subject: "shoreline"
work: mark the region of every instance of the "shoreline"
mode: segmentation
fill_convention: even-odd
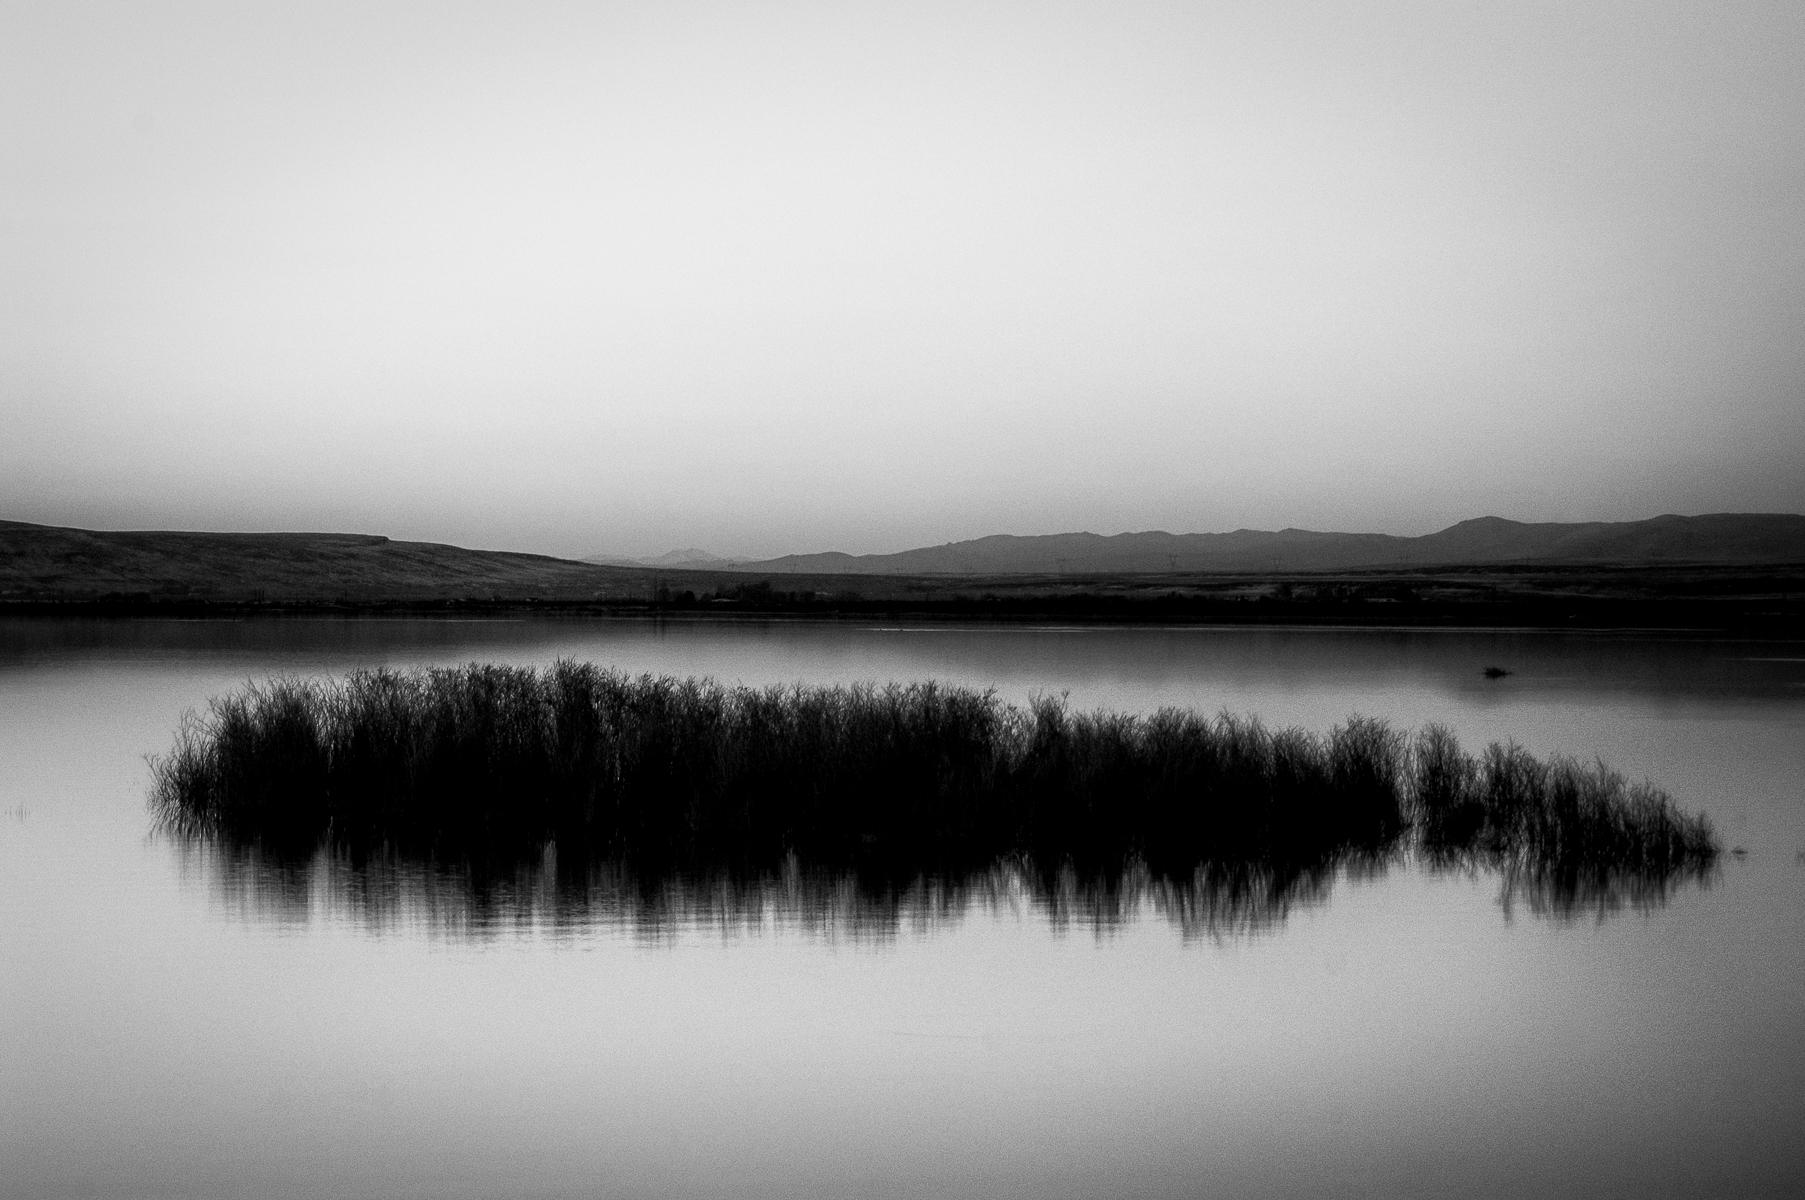
[[[1760,603],[1743,597],[1631,599],[1567,597],[1512,601],[1389,602],[1357,597],[1329,602],[1225,597],[1128,598],[1079,593],[1038,597],[922,599],[793,596],[696,600],[544,599],[531,597],[270,599],[105,596],[82,599],[0,600],[0,619],[222,619],[309,617],[359,617],[404,619],[557,617],[575,619],[626,618],[683,622],[898,621],[1008,626],[1052,623],[1104,627],[1215,627],[1666,632],[1773,636],[1805,634],[1805,595]]]

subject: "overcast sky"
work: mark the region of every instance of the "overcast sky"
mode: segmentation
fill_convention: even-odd
[[[330,529],[560,553],[886,551],[989,533],[1305,527],[1419,533],[1483,513],[1530,520],[1633,519],[1666,511],[1805,510],[1805,4],[1736,2],[1068,3],[321,2],[0,0],[0,517],[105,528]]]

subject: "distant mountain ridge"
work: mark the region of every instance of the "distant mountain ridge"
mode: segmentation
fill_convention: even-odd
[[[1490,516],[1466,520],[1432,534],[1413,537],[1382,534],[1325,532],[1295,529],[1179,534],[1158,531],[1116,534],[995,535],[890,554],[854,555],[837,552],[795,555],[738,564],[730,569],[761,574],[980,575],[1005,574],[1145,574],[1206,571],[1281,572],[1528,563],[1671,563],[1740,564],[1805,562],[1805,515],[1720,513],[1695,516],[1666,515],[1632,522],[1526,523]]]
[[[663,596],[700,602],[759,602],[775,593],[910,599],[937,577],[958,588],[962,579],[988,577],[1004,590],[1165,576],[1256,575],[1363,570],[1456,569],[1499,564],[1747,567],[1805,563],[1805,516],[1790,514],[1714,514],[1695,517],[1664,516],[1643,521],[1527,524],[1491,517],[1469,520],[1423,537],[1285,530],[1271,532],[1000,535],[886,555],[813,554],[740,564],[685,549],[640,565],[601,565],[558,558],[340,533],[240,533],[83,530],[0,520],[0,604],[86,601],[313,604],[469,601],[664,602]]]

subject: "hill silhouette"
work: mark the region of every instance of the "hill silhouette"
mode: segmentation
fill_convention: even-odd
[[[1642,605],[1638,598],[1713,595],[1722,603],[1790,603],[1805,563],[1805,515],[1719,514],[1621,523],[1530,524],[1480,517],[1419,538],[1293,530],[1195,534],[996,536],[888,555],[803,554],[757,563],[602,565],[539,555],[480,550],[361,534],[97,531],[0,521],[0,606],[87,604],[163,608],[172,605],[370,606],[546,603],[578,607],[687,608],[697,611],[956,609],[996,603],[1030,612],[1061,604],[1075,611],[1149,599],[1210,618],[1243,613],[1237,604],[1262,597],[1338,606],[1314,616],[1366,619],[1343,609],[1360,597],[1390,601],[1410,596],[1468,606],[1477,601],[1519,608],[1529,595],[1563,606],[1580,594]]]
[[[1635,522],[1523,523],[1496,517],[1474,518],[1422,537],[1295,530],[1176,534],[1159,531],[1103,535],[1080,533],[1028,536],[999,535],[881,555],[805,554],[739,564],[736,570],[764,574],[975,575],[1024,574],[1148,574],[1174,572],[1307,572],[1504,564],[1760,564],[1805,563],[1805,516],[1793,514],[1712,514],[1692,517],[1666,515]]]
[[[131,599],[152,600],[313,602],[509,598],[603,599],[643,593],[645,573],[529,554],[472,550],[432,543],[397,541],[378,535],[327,533],[229,533],[161,531],[97,531],[0,521],[0,601]]]

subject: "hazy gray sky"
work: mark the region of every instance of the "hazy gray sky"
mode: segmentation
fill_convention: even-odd
[[[1485,512],[1525,519],[1637,518],[1664,511],[1805,510],[1805,4],[1715,2],[1109,3],[543,3],[0,0],[0,517],[103,527],[342,529],[549,552],[891,550],[985,533],[1310,527],[1418,533]]]

